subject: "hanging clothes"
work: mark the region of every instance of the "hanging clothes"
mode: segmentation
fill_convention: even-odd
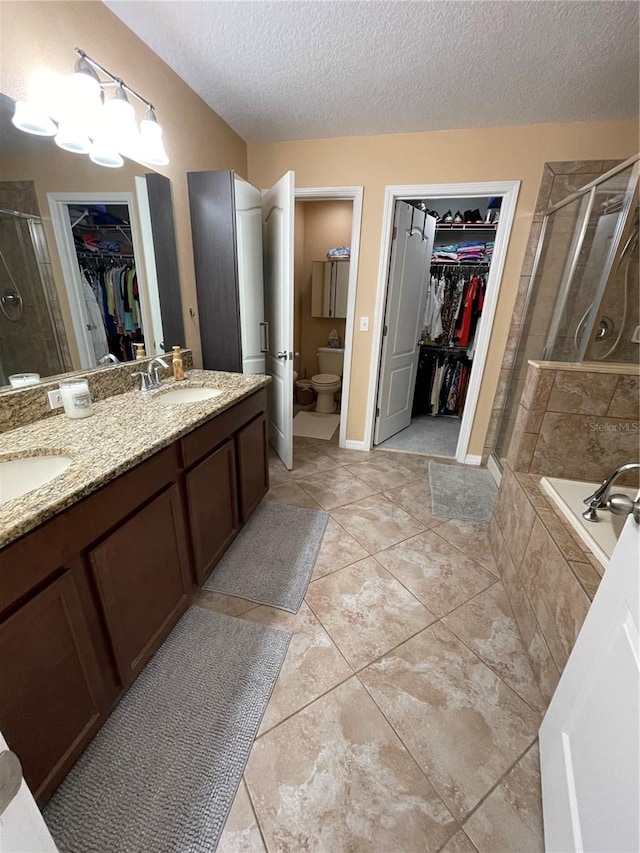
[[[101,358],[109,352],[109,349],[103,313],[98,302],[96,295],[84,272],[81,271],[82,292],[86,313],[86,323],[94,356],[97,364]]]

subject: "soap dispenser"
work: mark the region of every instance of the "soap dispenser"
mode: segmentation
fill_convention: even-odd
[[[181,381],[185,379],[181,350],[180,346],[173,346],[173,352],[172,363],[174,378],[175,381]]]

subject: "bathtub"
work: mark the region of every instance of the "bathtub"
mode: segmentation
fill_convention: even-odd
[[[557,505],[564,516],[580,538],[584,541],[605,570],[626,520],[626,516],[615,516],[606,509],[598,510],[599,522],[591,522],[581,516],[586,507],[582,501],[599,487],[600,483],[583,482],[549,477],[543,477],[540,482],[541,487]],[[614,484],[610,494],[623,493],[634,499],[639,495],[636,489]]]

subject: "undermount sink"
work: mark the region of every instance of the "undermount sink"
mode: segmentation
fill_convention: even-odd
[[[64,472],[71,464],[73,460],[69,457],[54,455],[24,457],[8,460],[0,460],[0,504],[21,496],[48,483]]]
[[[155,398],[156,402],[166,405],[171,405],[183,403],[193,403],[216,398],[222,394],[222,390],[203,387],[182,387],[169,390],[160,394]]]

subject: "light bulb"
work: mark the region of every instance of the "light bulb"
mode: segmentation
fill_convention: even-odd
[[[123,87],[119,85],[111,98],[105,103],[102,114],[103,132],[109,136],[118,152],[130,156],[137,150],[139,143],[139,136],[135,121],[135,110],[129,102]]]
[[[34,135],[43,136],[54,136],[57,132],[57,127],[51,118],[44,112],[38,109],[35,105],[28,101],[16,101],[14,114],[11,120],[13,125],[17,128],[23,131]]]
[[[140,124],[140,159],[147,164],[155,166],[160,166],[167,165],[169,161],[162,139],[163,131],[155,116],[155,114],[152,108],[148,108],[143,119]]]

